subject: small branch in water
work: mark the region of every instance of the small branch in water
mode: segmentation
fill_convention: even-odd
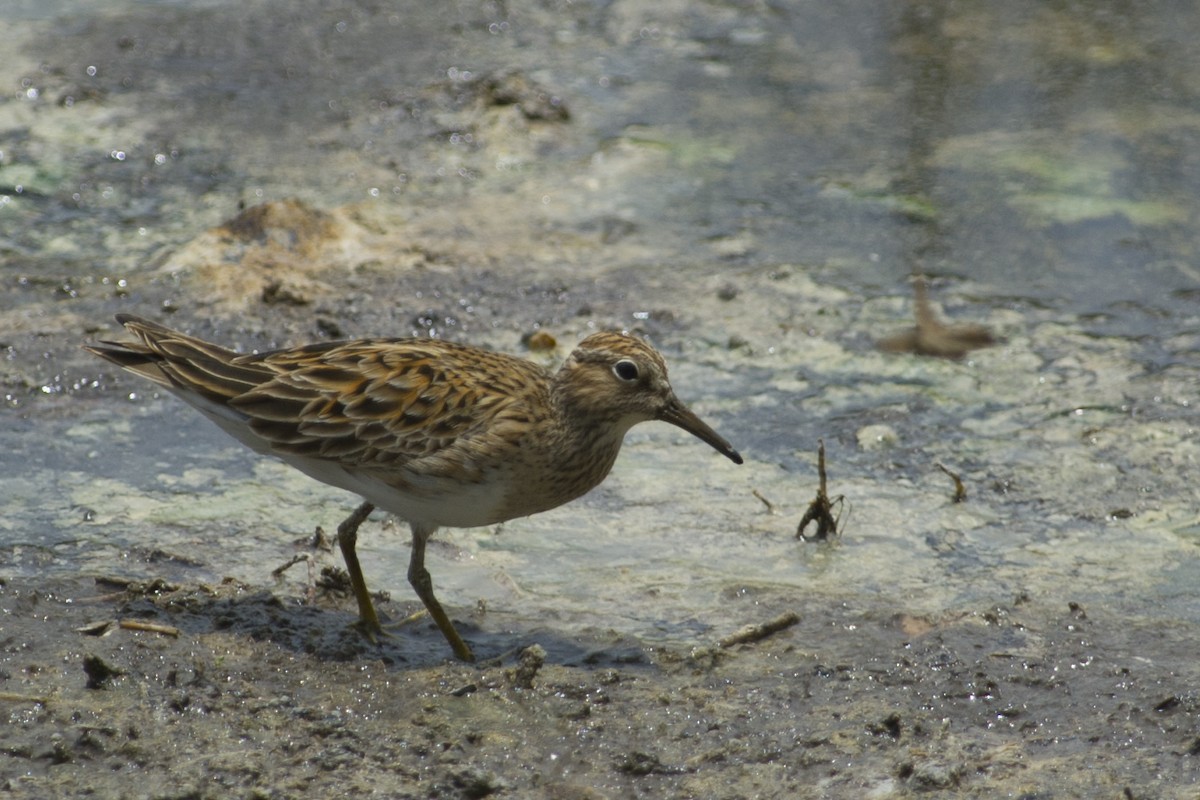
[[[49,703],[50,698],[46,696],[31,695],[9,692],[0,692],[0,701],[5,702],[26,702],[36,704],[45,705]]]
[[[948,325],[939,320],[928,298],[927,281],[924,275],[916,274],[913,279],[915,327],[880,340],[877,345],[879,349],[888,352],[910,352],[922,355],[956,359],[963,358],[969,351],[994,345],[997,340],[986,327],[971,323]]]
[[[764,504],[768,513],[773,514],[777,513],[777,507],[757,489],[753,489],[752,494],[754,497]]]
[[[176,639],[180,634],[180,630],[173,626],[160,624],[133,619],[123,619],[118,622],[119,627],[123,629],[155,633],[170,636]]]
[[[960,503],[966,500],[967,494],[965,487],[959,475],[946,467],[940,463],[935,463],[935,466],[951,478],[955,486],[952,502],[956,503]]]
[[[830,500],[827,491],[827,477],[825,463],[825,450],[823,439],[818,439],[818,470],[819,484],[817,494],[801,519],[796,532],[796,539],[806,539],[804,532],[810,522],[816,522],[817,527],[813,536],[815,540],[822,541],[837,535],[840,519],[833,516],[832,511],[834,505],[844,503],[844,496],[840,495]]]
[[[271,575],[276,578],[280,578],[284,572],[297,563],[310,561],[310,555],[307,553],[301,553],[293,556],[286,562],[272,570]]]
[[[719,640],[718,644],[719,648],[728,648],[740,644],[757,642],[797,624],[800,620],[799,615],[794,612],[787,612],[775,618],[762,623],[746,625],[734,633]]]

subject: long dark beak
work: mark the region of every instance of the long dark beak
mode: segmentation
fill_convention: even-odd
[[[674,425],[694,435],[737,464],[743,464],[743,458],[728,442],[679,401],[673,398],[671,402],[660,412],[658,419]]]

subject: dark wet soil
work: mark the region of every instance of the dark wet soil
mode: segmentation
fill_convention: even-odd
[[[214,586],[153,584],[121,588],[95,578],[8,581],[1,586],[0,696],[8,721],[0,730],[0,785],[9,797],[188,798],[337,796],[611,798],[638,797],[1170,797],[1200,776],[1200,702],[1195,648],[1168,629],[1145,631],[1082,607],[1044,607],[1034,597],[938,620],[846,603],[824,608],[799,597],[763,596],[756,607],[763,617],[798,609],[802,622],[761,641],[729,648],[663,649],[600,632],[571,648],[556,646],[553,627],[496,631],[488,615],[462,626],[468,639],[505,640],[517,650],[473,666],[440,660],[440,635],[426,620],[411,623],[374,646],[349,629],[353,603],[325,599],[315,604],[232,582]],[[179,629],[174,635],[95,624],[132,619]],[[1152,660],[1132,651],[1128,644],[1151,634],[1162,643]],[[519,650],[540,642],[546,645],[545,663]]]

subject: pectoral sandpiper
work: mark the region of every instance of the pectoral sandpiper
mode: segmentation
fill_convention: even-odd
[[[258,452],[273,455],[318,480],[360,495],[365,501],[338,528],[338,538],[366,632],[382,631],[355,550],[358,528],[376,505],[407,521],[413,533],[408,580],[460,660],[474,657],[436,598],[424,560],[426,542],[439,526],[470,527],[492,524],[554,508],[582,495],[606,478],[627,432],[636,423],[658,419],[682,427],[739,465],[743,459],[733,447],[678,400],[670,386],[663,358],[643,340],[610,331],[585,337],[556,373],[525,359],[441,340],[405,338],[326,342],[256,354],[240,354],[132,315],[116,316],[137,342],[99,342],[87,350],[155,383],[183,399],[239,441]]]

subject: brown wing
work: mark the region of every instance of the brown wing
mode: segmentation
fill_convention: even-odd
[[[432,456],[473,436],[486,434],[494,417],[519,403],[525,386],[542,385],[537,381],[512,380],[513,370],[518,376],[541,369],[530,362],[445,342],[410,340],[371,340],[317,345],[234,359],[233,367],[268,368],[275,377],[229,400],[229,406],[248,417],[250,428],[279,452],[349,462],[359,466],[387,466]]]
[[[138,342],[103,342],[85,347],[88,351],[171,390],[194,393],[213,403],[222,404],[271,378],[274,373],[260,365],[234,363],[238,356],[235,352],[173,330],[154,322],[130,314],[119,314],[116,319],[138,338]]]
[[[258,354],[240,354],[131,315],[118,315],[118,320],[140,340],[133,343],[102,342],[87,349],[188,399],[254,448],[260,449],[228,426],[246,426],[278,453],[335,460],[359,467],[386,467],[425,458],[424,472],[437,473],[454,464],[463,469],[471,459],[457,458],[448,450],[477,436],[515,441],[528,418],[529,394],[546,391],[548,373],[530,361],[439,340],[380,339],[322,343]]]

